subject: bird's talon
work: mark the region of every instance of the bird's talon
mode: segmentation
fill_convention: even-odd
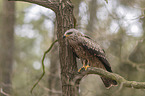
[[[84,70],[86,66],[81,67],[78,71],[79,73],[84,67]]]
[[[88,67],[91,67],[88,65],[86,66],[81,67],[78,71],[79,72],[84,68],[86,71]]]
[[[85,69],[86,71],[88,67],[91,67],[88,65],[84,67]]]
[[[82,68],[81,68],[77,71],[80,72]]]

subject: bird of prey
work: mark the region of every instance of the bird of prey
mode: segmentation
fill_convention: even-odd
[[[82,33],[75,29],[70,29],[66,31],[63,37],[64,39],[65,37],[68,41],[73,50],[73,51],[76,56],[76,57],[80,58],[83,64],[83,66],[85,69],[89,67],[89,66],[94,67],[101,68],[110,72],[112,72],[111,67],[105,56],[105,53],[103,49],[94,41],[88,36]],[[116,81],[109,78],[108,78],[101,76],[101,78],[105,86],[105,87],[110,88],[112,86],[117,85],[117,82]],[[87,67],[86,65],[87,62]]]

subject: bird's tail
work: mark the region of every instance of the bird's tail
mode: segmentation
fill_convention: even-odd
[[[109,78],[103,77],[101,77],[102,80],[105,86],[105,88],[106,86],[108,90],[111,86],[113,86],[117,85],[117,82],[116,81]]]

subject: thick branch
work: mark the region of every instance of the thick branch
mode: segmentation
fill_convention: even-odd
[[[20,1],[32,3],[40,5],[44,7],[52,9],[55,13],[58,8],[57,7],[59,3],[57,2],[54,1],[56,0],[7,0],[10,1]]]
[[[140,82],[132,81],[128,81],[121,76],[117,74],[113,73],[111,73],[102,69],[93,67],[89,67],[87,70],[77,74],[74,79],[74,82],[77,83],[79,82],[77,81],[79,81],[86,75],[91,74],[95,74],[103,76],[116,80],[118,83],[123,84],[124,87],[129,87],[139,89],[145,89],[145,82]]]

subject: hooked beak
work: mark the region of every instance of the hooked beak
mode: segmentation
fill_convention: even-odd
[[[68,35],[64,34],[63,37],[64,38],[68,37]]]
[[[63,34],[63,39],[66,38],[65,34],[64,36]]]

